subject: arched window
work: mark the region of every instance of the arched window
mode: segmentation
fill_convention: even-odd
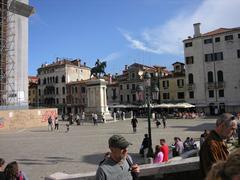
[[[188,76],[188,78],[189,84],[193,84],[194,83],[193,74],[191,72]]]
[[[62,82],[65,82],[65,76],[63,74],[62,78]]]
[[[44,78],[43,83],[44,84],[46,84],[46,78]]]
[[[58,83],[58,76],[55,77],[55,82]]]
[[[217,72],[218,82],[223,82],[223,72],[222,71],[219,71]]]
[[[213,73],[214,72],[210,71],[208,73],[208,83],[213,83]]]

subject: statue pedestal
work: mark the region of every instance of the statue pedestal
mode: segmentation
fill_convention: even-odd
[[[86,82],[87,90],[87,106],[85,109],[86,117],[88,120],[92,120],[92,113],[94,113],[98,115],[98,122],[102,121],[103,122],[113,121],[113,119],[111,116],[111,115],[108,110],[106,94],[106,81],[103,79],[91,79],[93,80],[89,80]]]

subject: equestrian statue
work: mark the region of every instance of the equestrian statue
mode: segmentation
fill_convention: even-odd
[[[91,73],[90,78],[90,80],[92,76],[93,76],[99,79],[101,78],[101,75],[106,75],[105,70],[107,63],[106,65],[106,61],[101,62],[98,58],[97,60],[94,67],[91,69]]]

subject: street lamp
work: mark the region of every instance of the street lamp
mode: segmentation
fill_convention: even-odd
[[[159,91],[158,87],[155,84],[152,88],[151,83],[151,76],[147,71],[144,75],[144,80],[145,92],[147,102],[148,116],[148,134],[149,138],[148,149],[147,157],[153,157],[153,151],[152,144],[151,127],[151,122],[150,118],[151,114],[151,110],[150,105],[151,101],[158,99],[158,95]],[[143,89],[140,84],[139,87],[137,88],[139,95]]]

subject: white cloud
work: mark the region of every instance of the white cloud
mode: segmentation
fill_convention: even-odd
[[[119,58],[121,55],[121,54],[117,52],[114,52],[108,55],[104,58],[101,58],[105,61],[109,61],[108,62]]]
[[[231,28],[240,26],[240,12],[239,14],[240,0],[204,0],[195,10],[189,9],[185,9],[176,16],[164,24],[151,29],[147,29],[143,30],[141,34],[132,36],[128,32],[124,32],[120,30],[123,35],[130,44],[131,48],[142,50],[148,52],[159,54],[167,53],[170,54],[181,54],[183,51],[183,46],[182,41],[188,37],[193,35],[193,24],[197,22],[201,22],[201,32],[203,33],[214,30],[221,27]],[[140,37],[139,39],[133,37]]]

